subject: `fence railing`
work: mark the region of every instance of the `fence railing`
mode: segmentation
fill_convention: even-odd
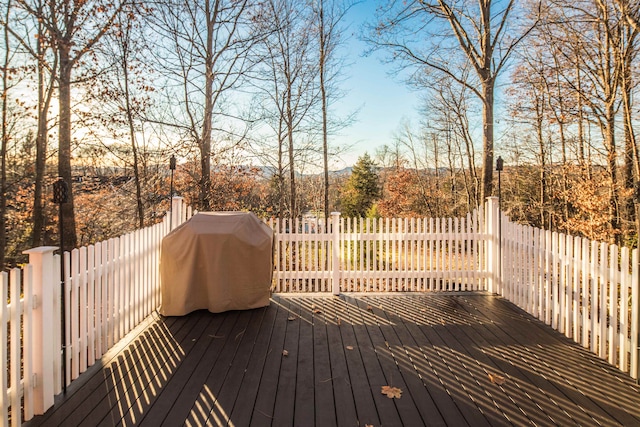
[[[497,292],[523,309],[638,380],[640,287],[638,248],[631,251],[627,248],[542,230],[513,223],[503,216],[502,221],[502,275]]]
[[[638,251],[572,237],[515,224],[499,212],[497,198],[489,198],[486,205],[463,218],[429,219],[349,219],[333,213],[328,225],[322,219],[272,220],[267,222],[274,230],[274,276],[272,290],[280,292],[466,291],[487,291],[501,295],[631,375],[638,379],[638,314],[640,307],[640,281]],[[191,217],[191,210],[183,204],[181,198],[174,198],[170,215],[157,225],[64,254],[65,270],[66,377],[62,379],[62,367],[60,259],[53,246],[29,250],[29,265],[1,275],[0,304],[0,425],[16,425],[48,410],[64,383],[69,384],[160,305],[158,267],[162,237]]]
[[[35,415],[44,413],[54,402],[54,396],[61,392],[64,384],[68,385],[159,306],[160,284],[158,270],[161,242],[164,236],[191,216],[191,209],[184,205],[181,198],[175,198],[170,212],[161,223],[112,239],[64,253],[66,306],[64,311],[65,321],[65,362],[63,366],[61,322],[61,293],[60,256],[54,253],[58,247],[40,247],[28,251],[29,263],[24,267],[2,273],[0,295],[0,426],[11,425],[18,426]],[[65,364],[66,377],[62,378]]]
[[[275,230],[273,290],[277,292],[309,292],[408,291],[485,290],[491,273],[486,263],[486,239],[483,209],[479,209],[463,218],[360,219],[354,218],[341,218],[338,213],[333,213],[329,225],[325,226],[323,219],[309,218],[290,220],[269,220],[267,224]]]

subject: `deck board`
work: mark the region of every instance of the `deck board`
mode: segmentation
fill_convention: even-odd
[[[452,426],[547,425],[640,425],[640,388],[631,378],[500,297],[481,293],[418,293],[412,294],[274,295],[268,308],[217,314],[200,311],[181,317],[151,316],[70,386],[66,395],[57,397],[55,406],[44,415],[27,422],[27,426],[205,425],[254,426],[393,426],[448,425]],[[382,385],[396,386],[404,390],[401,399],[390,399],[379,392]],[[491,381],[490,374],[505,377],[503,385]]]

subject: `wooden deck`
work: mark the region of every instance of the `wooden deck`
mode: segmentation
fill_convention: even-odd
[[[147,425],[311,426],[532,425],[611,425],[640,426],[640,389],[633,380],[501,298],[492,295],[468,293],[445,294],[433,293],[405,295],[349,294],[338,297],[313,295],[274,295],[268,308],[219,314],[200,311],[178,318],[150,317],[97,364],[75,381],[49,412],[29,422],[28,426],[82,426]],[[385,384],[402,389],[401,399],[391,399],[380,393]]]

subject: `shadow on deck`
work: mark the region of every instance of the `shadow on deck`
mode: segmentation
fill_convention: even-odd
[[[274,295],[269,308],[214,314],[202,310],[180,318],[152,316],[70,386],[66,396],[60,397],[50,412],[31,421],[26,426],[133,425],[325,426],[516,425],[640,425],[640,387],[630,378],[498,296],[473,293],[433,294],[346,294],[339,297],[312,295]],[[380,393],[383,385],[398,387],[403,393],[400,399],[391,399]]]

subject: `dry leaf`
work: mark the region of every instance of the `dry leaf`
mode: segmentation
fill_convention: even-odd
[[[372,307],[370,306],[372,305],[367,305],[367,310],[371,312],[373,311]]]
[[[387,385],[388,386],[382,386],[381,389],[381,393],[384,394],[389,398],[394,398],[398,399],[401,398],[402,391],[401,389],[396,387],[392,387]]]
[[[282,353],[284,357],[287,357],[289,353],[288,352],[287,350],[283,350]]]
[[[341,320],[339,317],[337,320],[337,325],[340,326],[341,324]]]
[[[496,384],[501,385],[505,383],[506,379],[502,376],[497,374],[493,374],[489,373],[488,376],[491,382]]]
[[[313,313],[318,314],[322,313],[320,312],[322,311],[318,308],[315,308],[313,311]]]
[[[296,316],[295,316],[292,315],[288,317],[288,321],[291,321],[296,320]]]
[[[350,346],[346,346],[346,349],[349,350],[353,350],[354,348],[355,347],[348,345]]]

